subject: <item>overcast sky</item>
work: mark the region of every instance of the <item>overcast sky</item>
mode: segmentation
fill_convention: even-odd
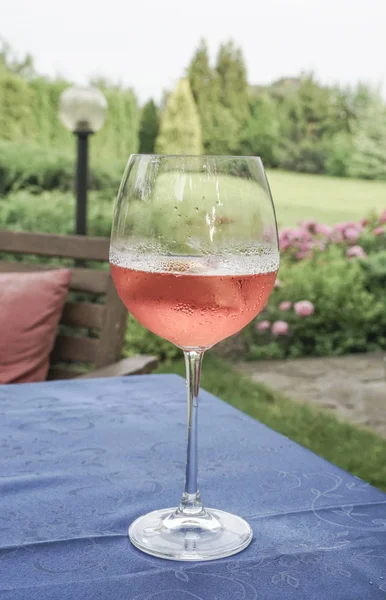
[[[142,102],[151,96],[160,99],[163,89],[171,88],[184,71],[201,37],[207,38],[211,53],[214,58],[220,42],[232,38],[242,47],[246,61],[249,83],[267,83],[282,76],[293,76],[304,70],[313,70],[323,82],[355,83],[359,80],[381,85],[386,96],[386,0],[238,0],[234,2],[226,0],[0,0],[0,33],[19,54],[32,53],[38,72],[49,75],[59,74],[82,84],[93,76],[105,76],[111,80],[133,86]]]

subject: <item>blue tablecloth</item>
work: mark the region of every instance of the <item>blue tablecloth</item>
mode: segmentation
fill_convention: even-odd
[[[205,505],[233,511],[249,520],[255,530],[253,543],[245,552],[230,558],[206,563],[179,563],[153,558],[134,549],[127,538],[128,523],[146,511],[178,504],[183,484],[185,451],[185,392],[183,379],[170,375],[86,380],[0,387],[0,598],[6,600],[292,600],[345,600],[386,599],[386,496],[205,392],[201,396],[200,432],[201,488]]]

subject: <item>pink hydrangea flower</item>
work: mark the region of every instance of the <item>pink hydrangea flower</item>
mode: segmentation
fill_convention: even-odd
[[[344,234],[345,237],[349,242],[354,243],[356,242],[359,236],[359,231],[354,227],[347,227],[349,228],[345,229]]]
[[[304,222],[304,227],[309,230],[315,230],[315,229],[317,225],[317,221],[314,219],[309,219]]]
[[[326,250],[327,244],[325,240],[316,240],[313,244],[314,248],[318,248],[318,249],[323,251]]]
[[[288,249],[291,246],[288,240],[286,240],[280,239],[279,244],[280,246],[280,250],[284,251]]]
[[[339,232],[343,233],[347,227],[351,226],[351,223],[338,223],[334,225],[334,230]]]
[[[270,321],[266,320],[264,320],[256,324],[256,329],[259,331],[266,331],[271,328],[269,327],[271,326]]]
[[[307,300],[303,300],[305,301],[300,301],[295,303],[294,306],[295,313],[299,316],[309,316],[313,314],[315,309],[313,303]]]
[[[362,218],[360,221],[361,226],[363,227],[367,226],[369,222],[367,218]]]
[[[283,227],[280,231],[280,235],[285,236],[287,236],[291,230],[289,227]]]
[[[278,320],[273,323],[272,328],[272,333],[277,336],[282,335],[286,335],[288,332],[288,323],[284,321]]]
[[[364,250],[361,246],[357,245],[353,246],[347,250],[346,255],[349,258],[364,258],[368,257]]]
[[[381,226],[377,226],[373,231],[374,235],[378,236],[384,234],[385,231],[383,227]]]
[[[332,232],[332,228],[330,226],[323,224],[316,224],[315,228],[315,232],[316,234],[328,237],[331,233]]]
[[[298,228],[300,229],[294,229],[290,232],[288,236],[290,240],[294,241],[299,240],[303,240],[310,237],[309,233],[306,229],[302,228]]]
[[[343,232],[339,230],[335,229],[333,229],[330,234],[329,238],[330,242],[335,243],[339,243],[343,241]]]
[[[279,305],[279,310],[284,311],[286,311],[290,310],[292,306],[292,302],[288,301],[282,301]]]

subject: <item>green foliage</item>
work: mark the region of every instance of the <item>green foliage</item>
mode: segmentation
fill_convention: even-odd
[[[291,265],[285,262],[280,269],[280,279],[284,284],[283,288],[274,291],[264,312],[258,320],[267,319],[271,322],[283,320],[289,323],[289,335],[273,338],[271,333],[256,331],[256,323],[252,323],[241,335],[245,336],[249,346],[249,355],[250,359],[265,358],[278,358],[308,356],[341,355],[352,352],[364,352],[385,347],[385,329],[379,326],[385,312],[384,294],[367,285],[366,275],[359,260],[348,261],[340,248],[332,247],[313,260],[305,260]],[[282,300],[288,300],[293,303],[302,300],[310,300],[316,309],[313,315],[306,317],[300,317],[292,310],[283,312],[278,308]]]
[[[279,358],[317,355],[336,355],[352,352],[373,350],[386,348],[386,297],[384,291],[386,283],[386,236],[361,236],[361,243],[370,255],[366,261],[350,260],[345,259],[345,247],[333,246],[312,260],[303,260],[294,264],[284,260],[280,270],[280,280],[285,284],[282,288],[274,290],[265,311],[259,316],[259,320],[266,319],[271,321],[284,320],[290,324],[288,336],[273,337],[270,333],[258,332],[253,321],[240,335],[240,343],[233,345],[235,356],[240,357],[240,352],[246,350],[250,359]],[[13,191],[0,200],[0,228],[70,234],[74,231],[75,198],[72,192],[45,192],[35,195],[26,190]],[[125,346],[125,353],[151,352],[169,360],[179,355],[179,351],[175,347],[146,330],[134,320],[130,320]],[[91,191],[89,197],[88,224],[89,235],[110,236],[110,231],[114,194],[106,187],[101,191]],[[293,310],[285,312],[279,309],[279,303],[284,300],[292,301],[309,300],[315,305],[315,313],[308,317],[298,317]],[[170,228],[176,224],[171,220]],[[157,223],[153,223],[156,232]]]
[[[298,79],[280,80],[270,86],[256,90],[259,98],[262,94],[268,95],[273,102],[280,125],[278,140],[272,142],[277,158],[277,166],[285,169],[311,173],[327,173],[334,176],[346,176],[373,179],[386,179],[386,122],[385,105],[378,93],[362,85],[355,89],[332,88],[321,86],[312,75],[306,75]]]
[[[156,151],[160,154],[201,154],[202,150],[202,137],[200,120],[188,80],[184,79],[179,81],[174,92],[169,95],[164,113],[161,118],[160,131],[156,141]]]
[[[32,55],[28,54],[21,59],[14,54],[9,44],[5,40],[0,37],[0,69],[3,68],[11,72],[22,76],[26,78],[31,78],[35,73]]]
[[[326,173],[335,176],[347,176],[374,179],[386,179],[386,125],[385,106],[378,94],[363,85],[355,89],[321,86],[312,75],[307,74],[297,79],[282,79],[269,86],[248,90],[246,71],[241,51],[231,41],[220,46],[216,68],[211,67],[206,43],[202,40],[188,68],[189,79],[202,124],[204,151],[209,154],[260,154],[266,165],[313,174]]]
[[[230,364],[214,357],[210,350],[204,359],[201,383],[203,388],[256,419],[314,452],[327,460],[382,489],[386,489],[386,464],[384,458],[386,450],[386,441],[374,433],[337,420],[334,416],[313,406],[293,401],[261,384],[254,382],[233,370]],[[185,369],[183,359],[170,364],[164,364],[159,367],[157,373],[175,373],[184,377]],[[181,395],[183,395],[183,385],[181,381]],[[204,404],[201,409],[206,410]],[[296,389],[293,394],[296,398]]]
[[[201,40],[199,46],[194,55],[188,68],[188,72],[187,73],[191,89],[195,102],[199,105],[201,101],[207,101],[209,100],[216,101],[218,90],[217,79],[213,69],[211,68],[209,58],[208,49],[205,40]]]
[[[335,100],[335,91],[319,85],[312,75],[306,75],[299,80],[296,86],[281,97],[278,106],[280,113],[281,124],[280,131],[282,143],[280,166],[286,169],[311,173],[326,173],[326,138],[346,129],[348,124],[345,119],[338,118],[338,114],[342,113],[342,109]]]
[[[206,135],[204,139],[204,143],[205,153],[211,155],[235,155],[239,154],[239,125],[229,110],[221,105],[209,104],[205,109],[201,107],[202,121],[206,130]]]
[[[239,153],[240,132],[241,122],[246,116],[246,111],[241,118],[238,105],[235,115],[232,93],[229,101],[229,94],[223,94],[221,87],[223,78],[228,76],[224,63],[222,75],[210,65],[208,51],[205,41],[201,41],[200,45],[192,59],[188,69],[188,77],[200,117],[202,129],[204,152],[208,154],[217,155],[226,154],[230,155]],[[234,74],[234,62],[230,60],[231,78]],[[246,87],[245,92],[245,99],[248,99],[248,91]],[[240,81],[242,88],[244,80]],[[225,49],[223,54],[225,62]],[[238,92],[235,89],[236,97]]]
[[[92,143],[93,151],[100,161],[115,161],[123,169],[130,155],[130,154],[138,152],[139,112],[136,97],[133,90],[116,87],[102,88],[102,90],[106,97],[108,104],[107,116],[105,124],[99,132],[93,136]]]
[[[284,117],[283,124],[283,132],[287,131],[290,141],[298,142],[305,138],[311,140],[320,140],[326,134],[331,135],[348,128],[346,114],[341,105],[341,99],[335,90],[319,85],[312,74],[301,77],[296,86],[284,96],[281,102],[282,113]]]
[[[125,336],[124,349],[124,356],[131,356],[139,353],[145,354],[149,354],[157,356],[162,360],[171,360],[180,356],[182,351],[173,344],[155,335],[145,328],[130,315]]]
[[[35,194],[43,190],[72,190],[74,186],[75,162],[75,148],[70,152],[33,144],[6,142],[0,140],[0,195],[6,194],[13,190],[28,188]],[[123,169],[118,163],[105,163],[99,160],[99,156],[95,156],[95,149],[91,145],[91,161],[89,177],[89,189],[104,189],[112,195],[116,195]],[[75,140],[71,139],[73,145]]]
[[[349,175],[351,162],[354,149],[354,146],[351,134],[344,132],[336,133],[325,142],[325,150],[326,158],[325,163],[326,171],[329,175],[339,177],[345,177]]]
[[[59,98],[62,92],[70,84],[63,80],[52,81],[32,74],[29,78],[24,77],[28,64],[28,59],[20,64],[4,59],[0,53],[0,140],[19,142],[25,141],[46,148],[59,150],[63,153],[73,152],[74,144],[73,135],[64,128],[58,117]],[[130,153],[138,152],[139,113],[136,98],[132,90],[115,87],[109,87],[102,89],[108,100],[108,110],[105,126],[92,138],[92,148],[100,163],[114,159],[122,171]]]
[[[379,250],[368,256],[367,260],[360,263],[364,273],[366,289],[383,305],[375,335],[378,345],[383,348],[386,346],[386,296],[385,292],[386,286],[386,243],[385,236],[383,236],[383,249]]]
[[[33,98],[33,94],[26,81],[17,75],[3,68],[0,68],[0,137],[5,140],[13,140],[17,141],[30,138],[34,136],[36,130],[32,108]]]
[[[303,172],[313,174],[321,174],[325,172],[325,167],[326,157],[325,146],[322,141],[309,139],[305,137],[298,142],[284,142],[281,151],[282,159],[279,164],[286,170]]]
[[[362,261],[361,265],[366,277],[366,287],[370,290],[374,291],[375,290],[384,296],[386,301],[386,295],[383,293],[386,288],[386,250],[384,249],[369,256],[366,261]]]
[[[223,106],[228,109],[232,115],[240,125],[248,118],[249,112],[249,108],[248,103],[249,93],[246,68],[241,49],[231,41],[221,45],[218,53],[216,69],[219,78],[220,100]]]
[[[140,115],[134,91],[114,85],[103,78],[93,82],[105,92],[109,106],[105,126],[92,138],[92,149],[95,154],[94,166],[114,162],[121,172],[130,153],[154,153],[156,141],[158,151],[174,153],[239,154],[261,154],[266,166],[314,174],[328,174],[334,176],[386,180],[386,106],[379,92],[363,85],[352,88],[322,86],[311,73],[295,78],[283,78],[267,86],[248,86],[246,69],[242,53],[235,43],[228,42],[220,46],[215,66],[211,65],[206,43],[202,40],[186,70],[194,100],[193,104],[187,82],[180,83],[173,94],[167,94],[167,107],[163,111],[161,132],[159,128],[158,110],[153,101],[147,102]],[[58,117],[59,96],[70,83],[62,79],[49,80],[36,74],[31,56],[18,58],[6,43],[0,41],[0,140],[29,143],[51,151],[72,154],[74,146],[73,136],[60,123]],[[201,134],[196,112],[201,125]]]
[[[256,155],[262,158],[265,167],[276,167],[279,163],[280,123],[277,114],[277,109],[271,98],[268,95],[264,94],[256,98],[252,98],[250,102],[250,115],[246,121],[241,132],[240,151],[243,155]]]
[[[12,190],[28,187],[33,191],[37,192],[49,189],[69,189],[73,187],[74,175],[74,164],[69,155],[62,152],[44,150],[42,147],[32,144],[4,142],[0,142],[0,194],[5,194]]]
[[[0,229],[9,229],[70,235],[74,232],[75,222],[75,199],[72,192],[45,192],[35,195],[25,190],[20,190],[9,194],[6,198],[0,200]],[[88,235],[105,236],[110,236],[112,211],[114,197],[105,191],[89,193],[88,216]]]
[[[376,94],[364,101],[365,106],[359,111],[359,119],[354,128],[353,145],[353,150],[350,163],[348,169],[348,174],[353,177],[358,177],[366,179],[379,179],[386,180],[386,109],[383,101],[380,96]]]
[[[155,143],[159,129],[159,116],[157,107],[152,99],[146,103],[142,110],[140,122],[139,135],[139,152],[143,154],[150,154],[154,153],[155,147]]]
[[[72,149],[74,144],[73,135],[63,127],[59,120],[58,111],[60,95],[69,84],[63,80],[48,81],[42,77],[36,77],[29,81],[28,85],[33,95],[33,112],[36,125],[36,134],[27,138],[29,142],[33,142],[43,147],[54,148],[62,152]]]

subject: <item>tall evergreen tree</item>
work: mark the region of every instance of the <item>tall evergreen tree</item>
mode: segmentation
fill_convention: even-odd
[[[208,154],[231,154],[237,152],[239,128],[237,121],[232,115],[230,110],[221,104],[220,93],[220,78],[216,70],[211,67],[206,42],[202,40],[188,68],[188,76],[194,98],[196,102],[201,121],[204,151]]]
[[[141,115],[139,133],[139,152],[145,154],[150,154],[154,152],[156,139],[159,131],[159,118],[157,106],[151,98],[143,107]]]
[[[210,63],[207,45],[204,39],[200,43],[195,53],[188,68],[188,75],[190,86],[195,100],[198,105],[203,100],[215,100],[218,95],[218,88],[215,71],[211,68]]]
[[[174,92],[169,95],[164,113],[161,118],[159,134],[156,141],[156,152],[162,154],[201,154],[202,150],[202,136],[200,118],[197,110],[189,83],[188,79],[181,79],[178,84]]]
[[[246,68],[241,49],[235,46],[234,42],[230,41],[221,45],[218,53],[216,69],[219,77],[220,93],[220,99],[223,106],[229,109],[233,117],[241,124],[248,118],[249,112],[248,108],[249,92]]]

